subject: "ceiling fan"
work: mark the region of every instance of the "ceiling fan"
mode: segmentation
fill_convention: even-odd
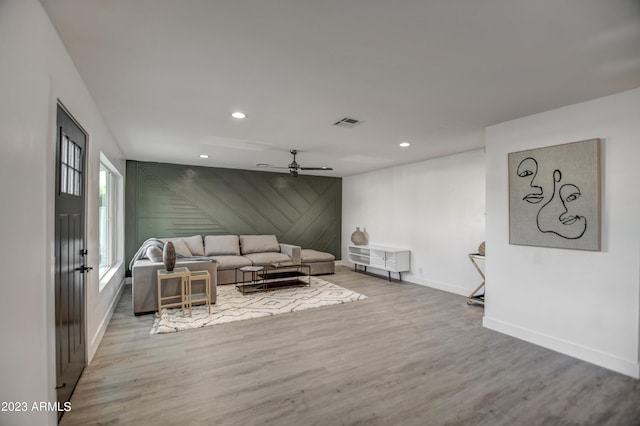
[[[276,169],[288,169],[293,177],[298,177],[298,170],[321,170],[325,171],[329,170],[333,170],[333,168],[324,166],[322,167],[302,167],[296,160],[296,155],[298,154],[298,150],[294,149],[291,149],[290,152],[293,156],[293,160],[288,166],[284,167],[271,166],[271,165],[263,163],[258,163],[257,166],[260,167],[266,167]]]

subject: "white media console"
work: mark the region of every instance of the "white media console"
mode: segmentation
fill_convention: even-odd
[[[401,273],[410,271],[410,250],[388,247],[372,245],[348,245],[348,255],[349,261],[355,264],[355,270],[358,271],[358,266],[361,265],[366,273],[368,267],[387,271],[389,275],[389,280],[391,280],[391,273],[397,273],[400,281],[402,278]]]

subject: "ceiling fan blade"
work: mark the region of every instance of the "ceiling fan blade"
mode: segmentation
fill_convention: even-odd
[[[300,167],[301,170],[333,170],[333,168],[329,167]]]
[[[287,166],[274,166],[270,164],[264,163],[258,163],[257,162],[256,167],[266,168],[277,169],[289,169],[289,167]]]

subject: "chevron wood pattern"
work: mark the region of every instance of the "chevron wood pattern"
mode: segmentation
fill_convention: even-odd
[[[294,244],[332,253],[339,259],[341,251],[341,212],[342,178],[302,175],[294,178],[288,174],[134,161],[127,161],[125,240],[127,263],[144,240],[151,237],[170,237],[218,234],[275,234],[280,242]]]

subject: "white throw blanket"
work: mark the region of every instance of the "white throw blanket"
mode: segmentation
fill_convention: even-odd
[[[146,252],[148,248],[153,246],[158,247],[162,250],[164,249],[164,242],[157,238],[150,238],[143,242],[143,243],[134,255],[129,265],[129,269],[132,270],[135,263],[138,260],[147,258]],[[215,261],[215,257],[199,256],[187,257],[179,254],[175,254],[177,259],[187,259],[191,261]]]
[[[154,246],[159,247],[162,251],[164,247],[164,243],[160,240],[156,238],[149,238],[143,243],[134,255],[129,265],[129,269],[133,271],[133,266],[136,261],[140,259],[147,258],[146,254],[147,248]]]

